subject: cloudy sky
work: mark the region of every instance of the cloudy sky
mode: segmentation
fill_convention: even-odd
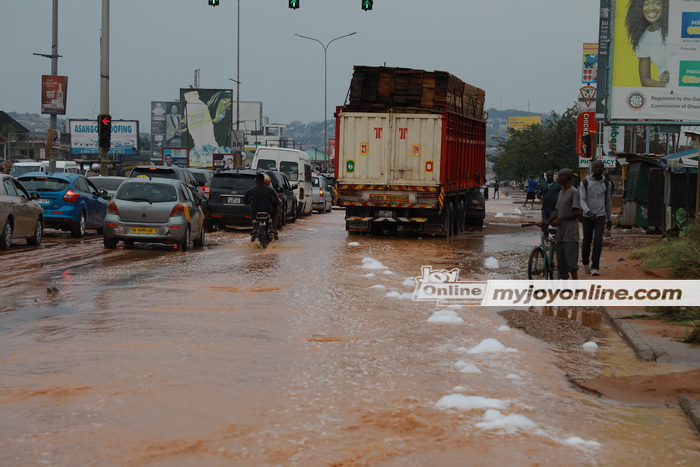
[[[375,0],[373,11],[362,12],[360,0],[301,0],[301,9],[289,10],[286,0],[240,0],[241,27],[240,62],[240,101],[262,101],[264,114],[276,123],[323,121],[324,55],[321,44],[294,36],[299,34],[317,38],[324,44],[339,36],[355,32],[353,36],[337,40],[328,47],[328,117],[346,99],[354,65],[391,66],[446,71],[486,91],[487,106],[502,109],[512,108],[536,112],[563,111],[575,102],[581,83],[581,58],[583,42],[597,42],[598,0]],[[201,88],[235,88],[236,68],[237,0],[220,0],[221,6],[210,7],[207,0],[111,0],[110,112],[114,119],[139,119],[142,132],[150,129],[150,100],[177,100],[180,88],[193,85],[195,68],[201,70]],[[50,74],[50,60],[32,54],[51,52],[51,0],[16,1],[2,0],[0,19],[0,111],[40,112],[41,74]],[[101,0],[59,0],[59,74],[69,76],[67,118],[95,118],[99,112],[99,82]]]

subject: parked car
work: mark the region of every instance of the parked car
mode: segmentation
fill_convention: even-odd
[[[70,231],[73,237],[80,238],[84,237],[86,229],[96,229],[98,234],[102,233],[104,219],[108,202],[104,199],[108,192],[98,190],[92,182],[83,175],[70,173],[54,173],[32,172],[18,178],[30,194],[38,193],[37,203],[43,207],[45,225],[66,231]]]
[[[204,192],[199,186],[194,176],[189,170],[175,166],[136,166],[129,174],[129,178],[155,178],[178,179],[184,181],[190,188],[199,200],[206,198]]]
[[[152,178],[130,178],[121,185],[114,198],[110,201],[104,221],[104,248],[115,249],[119,241],[124,241],[125,248],[132,248],[135,242],[158,243],[174,243],[183,251],[189,250],[190,246],[202,247],[205,241],[204,214],[201,206],[207,202],[196,198],[187,184],[180,179]]]
[[[201,188],[205,196],[208,198],[212,179],[214,174],[213,170],[194,168],[189,168],[185,170],[187,170],[193,175],[197,185]]]
[[[42,161],[26,161],[16,162],[11,166],[10,175],[17,177],[32,172],[49,172],[49,161],[44,160]],[[56,161],[55,172],[60,172],[79,173],[80,169],[77,163],[73,161]]]
[[[329,188],[324,177],[320,175],[312,175],[313,208],[321,213],[331,212],[332,208],[332,192]]]
[[[41,243],[43,232],[43,208],[31,198],[38,198],[38,195],[30,195],[22,184],[15,178],[7,174],[0,174],[0,228],[0,250],[8,250],[13,239],[26,239],[27,244],[36,246]]]
[[[116,176],[96,176],[92,177],[89,177],[89,179],[95,186],[99,190],[104,190],[108,193],[105,199],[110,200],[113,198],[120,185],[126,180],[126,177]]]

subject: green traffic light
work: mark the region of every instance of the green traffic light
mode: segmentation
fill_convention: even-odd
[[[362,0],[362,9],[365,11],[372,10],[373,4],[373,0]]]
[[[211,6],[218,6],[219,4],[219,0],[209,0],[208,3]]]
[[[298,9],[300,5],[300,0],[289,0],[289,8],[294,9]]]

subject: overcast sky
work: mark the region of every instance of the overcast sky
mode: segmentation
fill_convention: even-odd
[[[328,47],[328,118],[346,98],[354,65],[387,66],[446,71],[486,91],[488,107],[560,113],[575,102],[581,83],[582,43],[597,42],[599,2],[578,0],[375,0],[373,11],[361,11],[361,0],[301,0],[300,10],[288,9],[288,0],[240,0],[241,27],[240,62],[240,101],[263,101],[263,114],[276,123],[323,121],[324,55],[321,44],[293,36],[299,34],[316,38],[325,44],[336,37],[355,32],[354,36],[337,40]],[[110,111],[114,119],[139,120],[141,131],[150,131],[150,101],[178,99],[180,88],[193,85],[195,68],[201,70],[201,87],[235,89],[236,70],[236,17],[238,0],[220,0],[221,6],[210,7],[207,0],[111,0]],[[0,110],[40,113],[41,74],[50,74],[50,60],[31,54],[51,52],[51,0],[2,0],[0,27]],[[59,75],[69,76],[67,118],[95,118],[99,113],[101,0],[59,0]]]

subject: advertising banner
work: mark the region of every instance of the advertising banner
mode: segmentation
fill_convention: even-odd
[[[182,113],[179,102],[167,101],[151,101],[151,158],[161,158],[163,147],[178,147],[182,146],[181,137]]]
[[[162,150],[162,159],[161,164],[167,166],[173,166],[185,168],[190,167],[189,154],[190,153],[189,148],[183,147],[163,147]]]
[[[71,145],[71,154],[78,155],[84,155],[99,154],[98,135],[98,126],[96,120],[69,120],[69,126]],[[138,140],[139,128],[139,122],[126,120],[112,120],[111,133],[111,140],[109,154],[116,155],[139,155],[139,144]]]
[[[624,140],[625,130],[624,126],[612,125],[606,125],[603,130],[602,148],[604,156],[612,156],[617,153],[624,153]]]
[[[598,131],[598,124],[595,118],[595,113],[591,111],[586,112],[582,112],[578,115],[576,125],[576,130],[577,152],[580,157],[585,158],[583,135],[593,134],[592,135]]]
[[[582,83],[587,84],[594,84],[597,82],[598,64],[598,43],[583,43]]]
[[[649,122],[673,120],[691,124],[700,124],[700,1],[690,0],[617,0],[613,5],[613,32],[610,68],[612,76],[607,111],[607,118],[613,121],[640,120]]]
[[[180,89],[182,107],[184,108],[184,121],[181,126],[181,135],[182,146],[190,148],[189,159],[190,167],[199,167],[203,168],[212,167],[214,153],[232,153],[231,144],[232,114],[233,90],[211,89]]]
[[[611,0],[600,0],[598,51],[598,74],[597,81],[600,85],[597,95],[596,106],[596,118],[602,121],[605,117],[605,111],[608,92],[607,85],[608,81],[609,49],[611,29],[611,9],[610,11]]]
[[[65,115],[66,111],[67,85],[68,76],[42,75],[41,108],[41,114]]]
[[[508,127],[517,131],[519,131],[531,125],[537,125],[541,124],[541,116],[521,116],[519,117],[509,117],[508,122]]]

